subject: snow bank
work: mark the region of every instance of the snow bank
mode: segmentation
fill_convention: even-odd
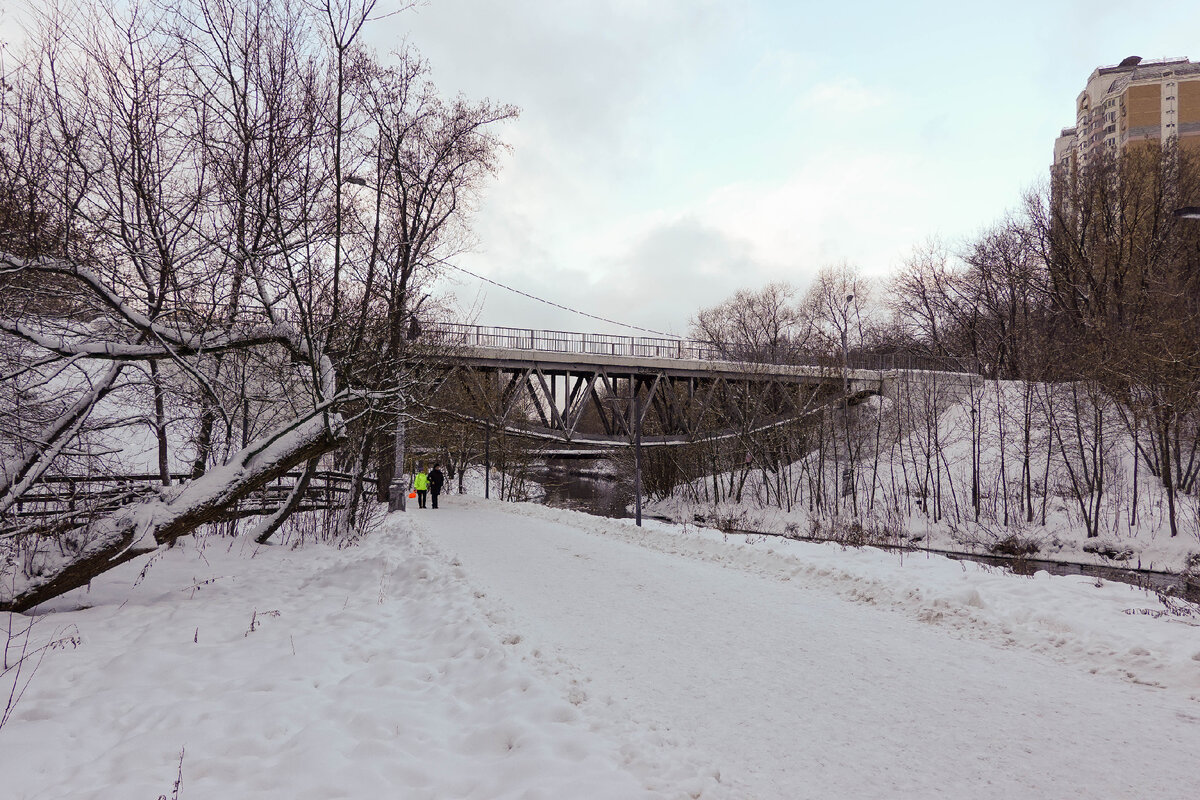
[[[673,796],[648,790],[622,766],[619,746],[590,732],[575,706],[548,687],[500,643],[474,609],[474,599],[454,567],[434,558],[421,538],[394,523],[356,548],[256,549],[240,540],[183,541],[178,547],[124,566],[42,608],[40,617],[11,616],[15,630],[33,620],[32,644],[62,639],[43,659],[14,715],[0,731],[0,784],[4,798],[96,798],[169,796],[182,769],[181,798],[309,798],[352,797],[457,798],[653,798]]]
[[[1169,609],[1155,593],[1125,584],[1081,576],[1052,576],[1042,571],[1028,577],[985,565],[920,553],[897,554],[873,548],[847,548],[831,543],[814,543],[771,537],[726,534],[706,528],[649,521],[640,530],[630,521],[614,520],[530,504],[511,504],[512,513],[558,521],[593,534],[617,538],[666,553],[701,559],[785,581],[802,580],[807,585],[823,586],[847,599],[895,609],[969,638],[984,638],[1005,647],[1022,647],[1077,664],[1082,670],[1176,691],[1200,701],[1200,608],[1177,600]]]

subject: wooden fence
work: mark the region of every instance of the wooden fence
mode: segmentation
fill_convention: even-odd
[[[0,535],[31,527],[37,528],[39,521],[53,521],[55,528],[62,529],[84,524],[90,519],[156,493],[163,488],[159,474],[123,474],[118,475],[62,476],[44,476],[9,511],[0,523]],[[220,519],[229,520],[273,513],[287,500],[301,474],[292,471],[258,488],[223,511]],[[333,471],[320,471],[313,474],[297,512],[327,510],[345,508],[355,476]],[[192,479],[190,474],[171,474],[172,483],[181,483]],[[365,491],[374,492],[375,478],[364,478]]]

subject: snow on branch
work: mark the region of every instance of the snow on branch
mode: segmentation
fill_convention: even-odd
[[[157,353],[152,351],[153,345],[137,345],[107,343],[75,344],[89,351],[88,357],[129,360],[151,360],[161,357],[179,358],[184,355],[249,347],[267,342],[283,345],[295,359],[315,366],[319,396],[327,398],[337,395],[336,376],[331,360],[298,333],[294,327],[282,321],[272,307],[266,308],[273,324],[239,335],[246,339],[239,344],[231,333],[225,338],[205,338],[203,334],[185,331],[161,324],[134,308],[112,289],[106,281],[92,270],[64,259],[45,257],[29,259],[0,251],[0,275],[25,271],[45,272],[71,276],[82,282],[98,299],[128,325],[162,345]],[[0,327],[48,349],[52,352],[60,352],[56,346],[71,346],[52,337],[38,341],[27,336],[38,333],[9,319]]]
[[[89,390],[76,400],[72,405],[36,434],[36,446],[25,452],[20,451],[0,463],[0,513],[5,512],[18,500],[49,467],[54,460],[79,432],[97,403],[112,390],[124,366],[124,362],[117,362],[95,381]]]
[[[283,435],[274,430],[233,456],[229,462],[184,485],[163,490],[161,495],[126,506],[67,532],[54,542],[44,542],[28,558],[0,563],[0,611],[25,611],[50,598],[86,584],[93,577],[121,563],[151,551],[195,530],[198,526],[219,519],[223,509],[267,483],[337,447],[345,438],[345,425],[337,414],[318,413],[297,424],[290,420]]]
[[[12,320],[0,318],[0,329],[45,349],[65,357],[78,356],[102,360],[140,361],[204,354],[210,354],[270,344],[288,344],[293,338],[289,330],[281,326],[265,326],[240,335],[220,335],[208,338],[201,336],[184,337],[188,343],[170,347],[95,340],[80,336],[69,337],[44,333],[31,326]]]

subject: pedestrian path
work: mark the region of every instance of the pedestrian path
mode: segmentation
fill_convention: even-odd
[[[768,577],[689,554],[686,536],[664,551],[601,532],[606,523],[569,524],[523,512],[519,506],[449,496],[437,512],[424,511],[412,521],[461,568],[507,642],[553,675],[597,724],[654,732],[720,766],[723,782],[736,786],[735,796],[769,798],[834,797],[1190,797],[1200,777],[1200,707],[1185,698],[1080,670],[1029,650],[961,636],[903,613],[845,599],[797,578]]]

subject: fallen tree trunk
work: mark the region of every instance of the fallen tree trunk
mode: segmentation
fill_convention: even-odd
[[[257,544],[265,544],[302,502],[318,465],[319,458],[312,458],[306,464],[292,491],[282,506],[261,523],[251,534]]]
[[[345,437],[344,423],[337,414],[322,413],[279,428],[247,446],[224,465],[162,495],[125,506],[51,540],[20,543],[19,557],[0,560],[0,611],[23,612],[47,600],[88,583],[93,578],[129,560],[152,551],[194,531],[198,526],[218,519],[223,509],[302,463],[318,458],[338,446]],[[18,542],[11,541],[12,551],[18,553]]]

